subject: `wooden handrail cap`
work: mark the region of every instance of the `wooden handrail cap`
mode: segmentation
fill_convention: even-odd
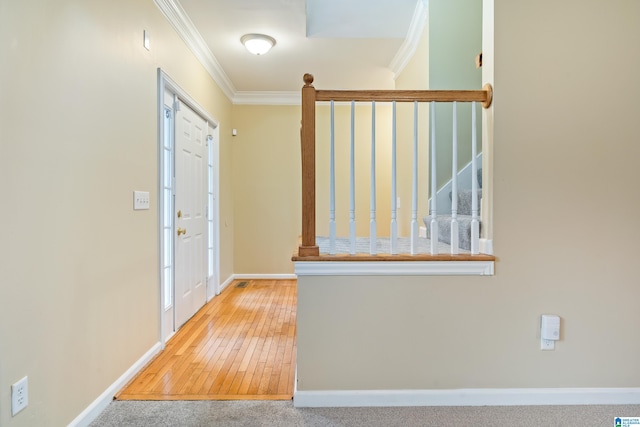
[[[314,76],[312,74],[306,73],[305,75],[304,73],[303,79],[305,83],[305,86],[311,86],[314,80]]]
[[[486,83],[483,87],[482,89],[487,93],[487,97],[486,101],[482,102],[482,104],[483,108],[487,109],[491,106],[493,98],[493,88],[491,84],[490,83]]]

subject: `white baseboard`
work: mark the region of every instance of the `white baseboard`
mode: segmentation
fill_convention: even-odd
[[[295,279],[298,277],[294,274],[234,274],[233,276],[234,280],[240,280],[244,279],[249,280],[255,279],[278,280],[282,280]]]
[[[231,275],[222,283],[221,283],[219,287],[219,292],[216,294],[218,295],[229,285],[233,282],[235,276]]]
[[[158,342],[139,359],[122,375],[95,400],[67,426],[82,427],[87,426],[100,415],[100,414],[113,400],[114,395],[122,388],[146,365],[161,351],[161,344]]]
[[[298,277],[294,274],[233,274],[221,284],[219,290],[218,295],[235,280],[250,280],[255,279],[278,280],[295,279]]]
[[[604,404],[608,405],[625,404],[640,404],[640,388],[528,388],[523,389],[465,389],[443,390],[364,390],[342,391],[302,391],[296,390],[294,394],[294,407],[380,407],[403,406],[521,406],[544,405],[589,405]]]

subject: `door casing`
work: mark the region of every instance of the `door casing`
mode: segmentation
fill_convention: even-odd
[[[207,263],[212,263],[213,269],[207,268],[207,273],[210,269],[213,273],[207,276],[207,301],[220,293],[220,239],[219,168],[219,123],[185,91],[166,74],[163,70],[158,68],[158,179],[159,185],[158,198],[159,252],[159,339],[163,349],[167,340],[175,333],[174,321],[174,306],[172,302],[170,309],[165,309],[165,275],[163,270],[165,250],[164,225],[166,215],[175,215],[174,211],[166,213],[163,182],[168,178],[164,176],[164,145],[166,128],[164,118],[165,110],[168,106],[172,113],[173,121],[171,131],[175,134],[175,100],[182,102],[206,121],[209,134],[209,156],[212,163],[213,175],[211,180],[207,180],[214,195],[211,199],[207,193],[207,199],[211,204],[207,207],[213,218],[213,233],[207,232],[207,236],[213,235],[212,245],[213,249],[213,259],[207,259]],[[172,224],[172,236],[176,235],[175,220]],[[175,144],[175,135],[170,135],[171,140]],[[175,195],[175,179],[172,186]],[[175,150],[171,150],[173,157],[175,157]],[[172,252],[172,259],[176,255]],[[171,160],[175,166],[174,159]]]

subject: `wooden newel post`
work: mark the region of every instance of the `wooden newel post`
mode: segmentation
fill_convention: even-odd
[[[319,255],[319,249],[316,243],[315,217],[316,213],[315,198],[315,124],[316,90],[312,84],[314,79],[311,74],[305,74],[303,78],[305,85],[302,89],[302,115],[301,138],[302,180],[302,229],[301,244],[299,247],[298,256],[302,257]]]

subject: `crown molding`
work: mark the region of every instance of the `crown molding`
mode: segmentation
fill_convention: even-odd
[[[420,0],[417,4],[405,39],[401,46],[389,65],[390,70],[394,73],[394,80],[397,79],[400,74],[414,55],[427,22],[428,14],[428,0]]]
[[[229,99],[233,100],[236,94],[236,90],[233,84],[211,51],[203,38],[178,1],[179,0],[154,0],[155,4],[159,8],[166,18],[214,80]]]
[[[237,91],[230,79],[185,11],[177,0],[154,0],[155,4],[195,56],[211,76],[223,92],[233,104],[246,105],[301,105],[301,96],[299,92],[285,91]],[[426,24],[428,13],[427,0],[419,0],[417,5],[405,40],[389,66],[394,75],[395,80],[414,55]]]

